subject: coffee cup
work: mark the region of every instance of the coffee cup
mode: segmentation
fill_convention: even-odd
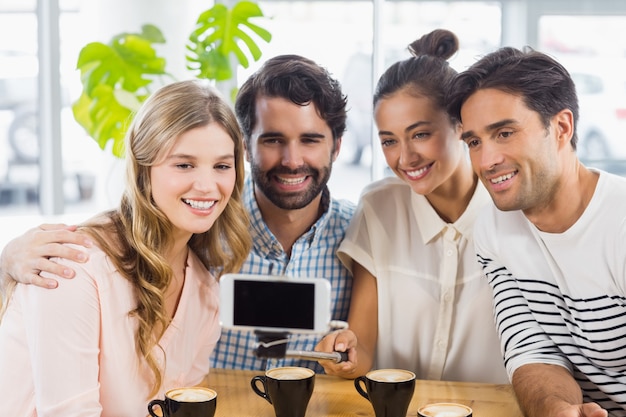
[[[217,399],[217,394],[214,390],[202,387],[184,387],[168,390],[165,394],[165,400],[157,399],[150,401],[148,408],[149,414],[154,417],[212,417],[215,415]],[[162,414],[156,414],[154,408],[160,408]]]
[[[409,371],[400,369],[379,369],[368,372],[365,376],[358,377],[353,381],[357,392],[371,403],[376,417],[405,417],[415,389],[415,374]]]
[[[428,404],[418,409],[418,417],[472,417],[473,412],[471,408],[462,404],[452,403],[431,403],[433,404]]]
[[[273,405],[274,410],[276,417],[304,417],[310,399],[312,395],[314,386],[315,374],[313,370],[307,368],[297,367],[281,367],[268,370],[264,375],[260,375],[254,376],[251,380],[251,386],[253,391]]]

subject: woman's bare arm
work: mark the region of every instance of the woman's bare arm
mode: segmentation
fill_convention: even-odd
[[[349,326],[348,330],[330,334],[319,344],[316,350],[325,351],[331,351],[348,352],[349,358],[348,362],[336,364],[326,361],[319,361],[328,374],[340,376],[346,378],[354,378],[368,372],[373,366],[378,333],[378,299],[376,278],[362,266],[355,262],[353,266],[353,285],[349,316],[348,320]]]

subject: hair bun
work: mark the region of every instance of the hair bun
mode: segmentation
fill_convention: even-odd
[[[436,29],[411,43],[408,47],[409,51],[413,56],[426,55],[431,55],[446,60],[455,54],[459,48],[459,42],[457,36],[451,31],[444,29]]]

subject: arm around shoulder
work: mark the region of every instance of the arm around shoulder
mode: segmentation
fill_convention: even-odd
[[[47,272],[61,277],[72,278],[75,273],[72,269],[49,260],[52,257],[64,258],[78,262],[85,262],[87,258],[85,252],[68,246],[63,243],[72,243],[86,247],[91,247],[93,243],[85,234],[75,232],[77,226],[70,226],[62,224],[44,224],[29,230],[23,234],[11,240],[4,248],[0,256],[0,269],[2,273],[0,284],[0,291],[8,281],[13,280],[25,284],[30,284],[47,288],[57,288],[58,282],[54,279],[41,277],[40,272]]]

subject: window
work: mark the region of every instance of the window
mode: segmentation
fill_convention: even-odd
[[[378,74],[394,61],[408,57],[406,47],[411,41],[435,28],[442,27],[454,31],[462,41],[460,51],[450,62],[458,70],[462,70],[479,56],[500,46],[501,41],[532,45],[562,58],[576,79],[581,102],[579,144],[581,159],[626,176],[626,142],[619,139],[626,126],[625,55],[626,41],[618,35],[626,18],[626,7],[617,2],[572,1],[558,14],[561,2],[528,0],[524,2],[486,1],[403,1],[397,0],[309,1],[265,0],[258,3],[269,18],[264,24],[273,34],[272,42],[262,46],[263,60],[237,72],[242,81],[267,58],[277,54],[294,53],[309,57],[326,67],[340,80],[349,96],[348,130],[330,182],[331,190],[336,197],[356,201],[363,186],[385,174],[383,158],[375,140],[372,147],[373,127],[371,113],[372,86]],[[74,121],[70,106],[80,92],[79,74],[74,69],[79,50],[86,43],[92,41],[107,42],[111,35],[124,31],[137,31],[143,23],[153,23],[162,29],[168,42],[162,49],[178,78],[189,76],[184,67],[184,43],[198,13],[211,6],[197,0],[186,0],[174,3],[166,0],[137,0],[130,3],[122,0],[60,0],[61,105],[62,157],[56,164],[63,164],[62,196],[66,212],[91,214],[116,204],[122,178],[119,172],[121,164],[99,148]],[[37,17],[35,1],[5,0],[0,5],[0,215],[40,213],[40,175],[48,175],[40,169],[37,105]],[[123,17],[104,11],[125,10]]]

